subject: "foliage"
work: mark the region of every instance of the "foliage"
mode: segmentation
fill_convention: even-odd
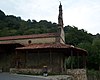
[[[100,71],[90,70],[87,71],[87,76],[88,80],[100,80]]]
[[[0,20],[6,19],[5,18],[5,13],[4,12],[0,10]]]
[[[87,31],[83,30],[85,29],[78,30],[78,28],[74,26],[72,27],[68,25],[67,27],[66,25],[64,29],[65,31],[66,36],[65,34],[66,39],[66,43],[70,44],[75,45],[75,46],[79,44],[79,43],[88,42],[92,43],[93,38],[92,38],[91,34],[88,34]]]
[[[32,20],[32,22],[29,18],[27,21],[23,20],[19,17],[18,17],[11,15],[5,15],[3,11],[0,10],[0,36],[10,36],[14,35],[12,36],[16,35],[20,35],[33,34],[45,33],[49,32],[49,33],[53,32],[57,32],[57,24],[55,23],[49,22],[45,20],[40,20],[38,23],[36,20]]]

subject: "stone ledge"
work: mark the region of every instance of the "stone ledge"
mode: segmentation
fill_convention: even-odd
[[[0,74],[2,71],[2,69],[0,69]]]
[[[42,73],[42,70],[44,69],[30,69],[20,68],[22,69],[14,68],[10,68],[10,72],[13,73],[27,73],[28,74],[29,73],[34,74],[38,74]],[[51,69],[49,69],[48,72],[51,72]]]
[[[20,69],[14,68],[10,68],[10,72],[13,73],[27,73],[28,74],[29,73],[38,74],[42,72],[42,69]]]

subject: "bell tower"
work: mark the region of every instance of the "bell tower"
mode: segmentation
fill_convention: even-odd
[[[59,9],[58,22],[58,32],[60,37],[59,38],[59,42],[65,44],[65,39],[64,31],[63,27],[64,29],[63,24],[64,26],[63,21],[63,12],[61,3],[60,1]]]

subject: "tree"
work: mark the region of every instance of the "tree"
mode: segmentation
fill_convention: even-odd
[[[92,51],[94,54],[94,61],[96,65],[97,65],[99,70],[100,70],[100,39],[94,39],[92,45],[93,46]]]
[[[5,18],[5,13],[4,12],[0,10],[0,20],[6,19]]]
[[[67,44],[71,44],[77,46],[78,44],[83,42],[84,44],[84,42],[88,42],[92,43],[93,39],[91,35],[92,34],[88,34],[87,31],[83,30],[85,29],[78,30],[78,28],[74,26],[72,27],[68,25],[67,27],[66,25],[64,29],[65,33],[65,39]]]

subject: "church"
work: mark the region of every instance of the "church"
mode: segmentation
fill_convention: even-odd
[[[87,51],[83,49],[79,48],[76,47],[68,44],[65,44],[65,37],[63,28],[63,12],[61,2],[59,6],[58,23],[58,31],[55,33],[36,34],[30,35],[14,36],[0,37],[0,70],[1,68],[3,72],[7,72],[22,73],[30,73],[37,74],[41,73],[44,66],[47,66],[49,74],[50,73],[58,74],[65,73],[66,73],[67,69],[80,68],[85,68],[86,66],[86,61]],[[73,58],[70,57],[73,57],[77,59],[77,63],[76,64],[77,66],[74,65],[72,60],[70,60],[70,66],[67,65],[68,60]],[[79,60],[81,56],[81,66],[79,62]]]

